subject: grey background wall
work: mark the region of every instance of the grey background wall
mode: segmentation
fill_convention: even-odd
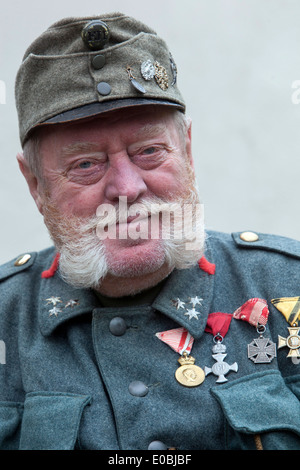
[[[48,246],[51,242],[23,178],[19,172],[15,157],[20,148],[14,98],[14,79],[25,49],[43,30],[62,17],[121,11],[136,17],[152,26],[167,42],[178,67],[178,82],[187,104],[188,113],[193,121],[193,149],[198,182],[205,209],[207,228],[223,231],[250,230],[273,233],[300,239],[299,190],[300,160],[300,92],[300,23],[300,2],[296,0],[153,0],[108,0],[83,2],[78,0],[52,0],[48,2],[37,0],[15,1],[2,5],[0,20],[0,216],[1,229],[0,264],[26,251],[36,251]]]

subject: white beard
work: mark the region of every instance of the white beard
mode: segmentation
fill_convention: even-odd
[[[194,215],[196,206],[201,208],[201,215],[193,218],[193,225],[192,230],[196,237],[191,249],[186,249],[191,241],[190,234],[186,234],[182,229],[180,238],[175,238],[176,230],[176,219],[171,230],[162,223],[162,232],[171,235],[160,239],[152,258],[145,263],[142,258],[139,264],[133,267],[125,261],[117,264],[108,261],[105,244],[105,240],[100,240],[97,232],[101,226],[101,221],[97,215],[87,219],[73,217],[63,218],[51,204],[46,205],[44,213],[45,222],[56,247],[60,254],[59,268],[62,278],[68,283],[76,287],[98,289],[102,280],[109,274],[119,277],[127,278],[144,275],[158,270],[166,262],[171,269],[186,269],[196,264],[204,253],[205,237],[202,206],[195,190],[191,190],[190,197],[174,202],[169,203],[156,198],[139,203],[139,207],[149,213],[154,204],[159,206],[163,204],[168,207],[170,211],[186,204],[191,204]],[[118,221],[119,214],[116,209],[116,216]],[[115,219],[108,222],[110,225]]]

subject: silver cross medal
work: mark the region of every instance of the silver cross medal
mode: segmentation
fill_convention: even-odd
[[[210,368],[205,366],[204,371],[206,376],[212,373],[216,376],[219,376],[215,383],[223,383],[229,381],[225,376],[231,371],[238,372],[238,365],[236,362],[231,365],[223,361],[228,354],[225,354],[226,346],[222,344],[222,339],[223,339],[220,335],[216,335],[216,337],[221,338],[215,345],[212,349],[214,354],[212,356],[217,362]]]
[[[268,338],[263,338],[263,334],[265,331],[265,326],[261,325],[257,327],[257,331],[260,335],[259,338],[254,339],[248,346],[248,358],[257,364],[270,363],[276,356],[276,345]]]

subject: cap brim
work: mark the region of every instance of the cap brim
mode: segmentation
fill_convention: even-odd
[[[99,115],[108,112],[119,109],[130,108],[138,106],[155,105],[168,106],[185,112],[185,107],[178,103],[164,100],[152,99],[121,99],[102,102],[96,102],[84,105],[80,107],[69,110],[52,117],[41,123],[38,125],[62,123],[65,123]]]

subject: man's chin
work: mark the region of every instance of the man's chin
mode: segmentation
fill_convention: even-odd
[[[127,243],[111,244],[106,245],[106,257],[109,274],[116,277],[127,277],[131,278],[139,276],[147,275],[159,270],[164,265],[166,261],[165,251],[161,240],[132,240]]]

